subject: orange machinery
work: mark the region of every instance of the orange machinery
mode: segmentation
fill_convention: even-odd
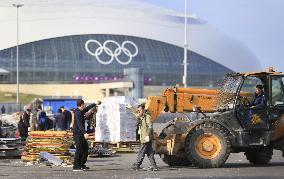
[[[218,90],[201,89],[187,88],[179,88],[175,87],[173,88],[167,88],[163,93],[161,96],[150,96],[147,101],[146,105],[146,109],[150,112],[152,119],[153,122],[157,119],[162,112],[169,112],[173,113],[182,112],[191,112],[196,110],[194,109],[199,109],[206,113],[215,112],[216,110],[216,97],[218,93]]]

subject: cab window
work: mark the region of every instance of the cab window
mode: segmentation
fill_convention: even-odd
[[[271,98],[271,102],[273,106],[282,105],[284,105],[284,101],[283,88],[284,77],[280,76],[281,77],[277,76],[273,76],[275,77],[272,77],[271,84],[272,89],[271,96],[272,94]]]
[[[256,85],[263,85],[263,84],[260,78],[259,78],[255,76],[248,76],[244,81],[242,86],[241,89],[241,96],[246,97],[248,97],[248,100],[251,101],[255,92],[256,88],[255,90]]]

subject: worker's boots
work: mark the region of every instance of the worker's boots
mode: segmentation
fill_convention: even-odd
[[[154,158],[155,157],[149,157],[149,162],[150,160],[151,165],[148,169],[148,170],[153,171],[158,171],[158,166],[157,168],[156,162]]]
[[[135,163],[134,163],[131,168],[134,170],[138,171],[139,170],[155,171],[158,171],[158,169],[156,165],[157,164],[153,165],[152,165],[147,168],[141,168],[139,164]]]
[[[134,165],[133,163],[131,167],[132,169],[138,171],[136,170],[140,170],[143,169],[139,166],[142,164],[134,163]]]

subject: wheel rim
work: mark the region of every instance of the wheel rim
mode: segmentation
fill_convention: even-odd
[[[205,159],[214,159],[220,153],[221,149],[221,142],[219,138],[215,135],[213,134],[209,134],[205,133],[207,134],[203,134],[197,138],[196,143],[196,151],[199,156]]]

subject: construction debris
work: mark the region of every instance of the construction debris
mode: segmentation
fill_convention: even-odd
[[[2,123],[1,129],[2,131],[2,137],[5,138],[14,138],[16,137],[17,125],[18,122],[20,117],[20,113],[15,113],[11,115],[7,114],[1,114],[0,117],[0,123]]]
[[[66,163],[70,163],[70,154],[69,149],[72,144],[73,138],[72,133],[64,131],[31,131],[33,132],[29,132],[29,136],[28,137],[26,146],[24,151],[22,155],[22,160],[26,162],[37,161],[41,158],[48,160],[55,161],[53,157],[56,157],[58,160],[55,165],[57,165],[60,159]]]
[[[112,149],[105,148],[101,145],[97,145],[94,147],[89,149],[89,156],[92,157],[109,157],[114,156],[116,152],[111,150]]]
[[[20,157],[21,155],[21,151],[23,147],[23,144],[19,138],[0,138],[0,158],[11,158]]]
[[[20,120],[20,116],[21,116],[20,112],[16,112],[18,113],[14,113],[10,115],[11,114],[1,114],[1,117],[0,118],[3,124],[1,125],[6,126],[14,126],[16,127],[19,120]]]
[[[54,156],[54,155],[47,152],[40,152],[39,157],[41,160],[50,162],[52,164],[56,166],[58,166],[62,165],[64,161]]]

